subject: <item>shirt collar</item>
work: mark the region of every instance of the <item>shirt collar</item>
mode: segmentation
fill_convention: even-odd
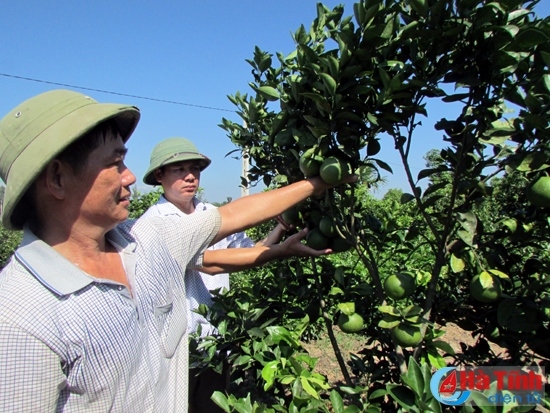
[[[28,227],[24,227],[23,238],[21,244],[15,253],[15,258],[39,281],[47,288],[58,295],[67,295],[75,292],[93,283],[95,279],[84,272],[56,251],[50,246],[38,238]],[[135,244],[126,240],[115,228],[107,233],[106,237],[115,247],[120,252],[124,252],[123,257],[133,253],[135,250]]]
[[[165,198],[164,194],[162,194],[157,202],[157,206],[168,207],[169,207],[175,211],[185,215],[181,210]],[[195,196],[193,199],[193,203],[195,208],[195,210],[205,210],[207,209],[205,203],[201,201]]]

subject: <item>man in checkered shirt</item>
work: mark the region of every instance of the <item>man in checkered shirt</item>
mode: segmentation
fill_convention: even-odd
[[[298,202],[328,188],[319,178],[308,179],[275,191],[265,192],[234,201],[230,208],[222,207],[183,217],[151,217],[133,221],[127,220],[131,186],[136,178],[125,165],[126,143],[138,123],[140,111],[132,106],[99,103],[82,94],[66,90],[54,90],[34,97],[20,104],[0,120],[0,175],[6,186],[2,209],[2,224],[10,230],[24,229],[23,241],[0,275],[0,412],[100,412],[167,412],[187,410],[186,386],[180,386],[178,372],[185,364],[175,355],[187,328],[187,313],[184,281],[180,271],[224,261],[218,258],[207,259],[204,250],[210,245],[232,234],[273,218]],[[259,249],[261,260],[284,253],[285,247]]]

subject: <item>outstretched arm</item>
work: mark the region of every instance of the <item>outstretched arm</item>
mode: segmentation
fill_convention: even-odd
[[[332,186],[327,184],[319,177],[314,177],[280,188],[264,192],[243,197],[222,206],[218,210],[221,217],[221,227],[211,244],[213,244],[233,233],[245,230],[275,217],[281,214],[290,207],[311,196],[320,194],[324,191]],[[341,183],[349,183],[354,182],[358,179],[356,175],[350,175],[344,179]]]
[[[268,246],[264,245],[251,248],[235,248],[216,250],[206,250],[203,259],[203,266],[197,269],[205,273],[212,275],[223,273],[234,272],[252,268],[259,266],[276,259],[282,259],[294,256],[301,257],[316,257],[330,253],[331,249],[316,250],[309,247],[301,242],[309,230],[304,229],[288,238],[282,243]]]
[[[279,243],[285,234],[290,228],[289,226],[285,226],[281,223],[278,223],[277,225],[263,240],[256,242],[255,246],[257,247],[264,246],[268,246],[273,245]]]

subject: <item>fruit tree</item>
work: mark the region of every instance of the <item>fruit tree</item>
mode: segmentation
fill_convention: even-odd
[[[536,363],[548,356],[548,335],[549,260],[548,181],[550,173],[550,22],[533,14],[537,1],[508,0],[360,0],[347,16],[341,6],[332,10],[318,3],[317,16],[310,27],[300,26],[293,36],[297,48],[290,54],[272,54],[257,48],[249,62],[252,68],[251,92],[229,96],[243,122],[221,121],[230,139],[250,156],[251,168],[244,180],[277,187],[317,174],[330,183],[354,171],[361,177],[357,184],[337,187],[300,205],[298,227],[309,227],[312,246],[341,245],[347,255],[283,263],[274,270],[275,278],[263,277],[261,285],[251,285],[246,297],[242,289],[219,301],[221,332],[233,363],[262,371],[254,376],[274,398],[255,401],[271,408],[282,406],[298,411],[319,408],[323,394],[329,394],[326,383],[313,373],[314,361],[298,356],[299,340],[318,318],[324,321],[347,387],[345,392],[333,388],[329,396],[334,410],[343,399],[361,411],[423,411],[441,411],[441,406],[415,378],[445,365],[454,354],[437,325],[447,320],[468,320],[481,346],[496,338],[507,349],[513,363]],[[366,193],[391,166],[381,156],[381,148],[397,151],[409,188],[384,211],[369,207]],[[363,323],[356,333],[365,338],[365,352],[346,363],[331,332],[342,302],[352,302]],[[429,136],[440,149],[429,153],[427,168],[413,174],[412,147],[425,144]],[[433,104],[446,108],[444,118],[434,120],[432,133],[417,133]],[[471,351],[470,363],[491,363],[486,351]],[[390,280],[385,292],[385,279],[403,271],[409,273],[413,282]],[[218,395],[220,403],[229,405],[231,401]],[[352,378],[348,368],[363,380]],[[246,312],[257,305],[256,312]]]

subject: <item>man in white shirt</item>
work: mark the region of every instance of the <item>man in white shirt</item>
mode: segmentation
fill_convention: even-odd
[[[150,157],[150,164],[143,178],[144,183],[150,185],[162,185],[163,193],[157,203],[149,208],[143,216],[183,216],[216,208],[214,205],[200,201],[196,196],[200,185],[201,172],[210,165],[211,160],[200,152],[190,140],[178,136],[160,141],[154,148]],[[185,276],[185,285],[188,304],[188,334],[196,333],[200,329],[200,336],[204,337],[215,333],[214,327],[203,317],[194,311],[203,304],[210,306],[212,302],[212,290],[230,289],[229,273],[224,272],[215,274],[202,272],[197,269],[187,269]],[[221,375],[211,369],[204,370],[197,366],[191,366],[189,374],[189,413],[223,412],[210,398],[214,391],[226,391],[229,372],[227,366]],[[280,222],[265,239],[255,244],[244,232],[235,233],[209,247],[210,251],[273,245],[279,242],[288,228]],[[234,267],[235,271],[243,268]]]

